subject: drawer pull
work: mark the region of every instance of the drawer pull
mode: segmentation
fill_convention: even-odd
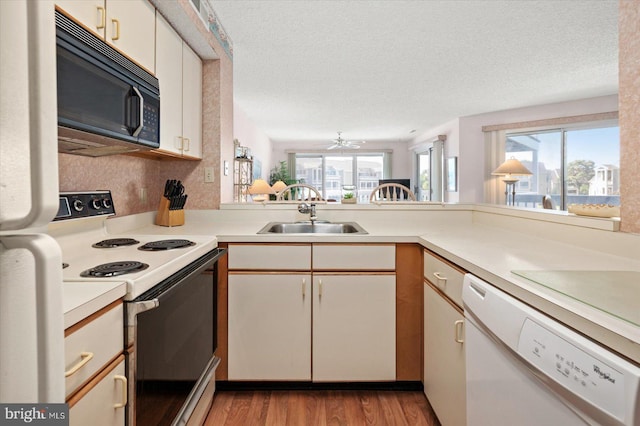
[[[97,5],[98,19],[98,23],[96,27],[98,29],[104,29],[106,25],[106,12],[104,7],[98,6]]]
[[[112,41],[116,41],[120,39],[120,23],[118,19],[112,19],[113,31],[115,34],[116,35],[112,36]]]
[[[464,343],[463,333],[464,325],[464,320],[458,320],[454,322],[455,332],[454,340],[458,343]]]
[[[443,276],[438,272],[434,272],[433,274],[436,278],[438,280],[445,281],[446,283],[447,279],[447,278]]]
[[[127,379],[125,376],[119,375],[115,375],[114,378],[115,381],[121,381],[122,385],[122,399],[120,403],[118,403],[114,404],[114,408],[120,408],[124,407],[127,403],[128,399],[127,388]]]
[[[85,365],[93,358],[94,354],[91,352],[83,352],[80,354],[81,360],[80,362],[79,362],[73,367],[69,370],[65,371],[65,377],[68,377],[72,375],[82,368]]]

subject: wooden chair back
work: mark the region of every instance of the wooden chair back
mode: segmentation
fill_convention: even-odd
[[[385,183],[378,186],[372,190],[370,197],[370,202],[383,201],[416,201],[415,194],[410,189],[403,185],[396,183]]]
[[[306,184],[293,184],[287,186],[281,191],[277,193],[276,197],[276,201],[324,201],[319,191],[314,187],[310,185]]]

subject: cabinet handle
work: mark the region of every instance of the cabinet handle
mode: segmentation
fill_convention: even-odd
[[[188,138],[183,138],[186,143],[186,148],[184,148],[184,151],[190,151],[190,139]]]
[[[69,370],[65,371],[65,377],[68,377],[72,375],[82,368],[85,365],[93,358],[94,354],[91,352],[81,352],[80,357],[81,357],[81,361],[79,362]]]
[[[305,298],[306,294],[306,279],[302,279],[302,295],[303,299]]]
[[[114,378],[115,381],[121,381],[122,385],[122,398],[120,403],[118,403],[114,404],[114,408],[120,408],[124,407],[127,403],[128,399],[127,386],[127,379],[125,376],[119,375],[115,375]]]
[[[181,150],[182,150],[183,146],[183,140],[182,136],[176,136],[174,140],[174,148]]]
[[[464,339],[462,336],[464,328],[464,320],[458,320],[454,322],[455,332],[454,340],[458,343],[464,343]]]
[[[322,296],[322,289],[323,287],[322,280],[319,280],[319,292],[318,294],[320,299]]]
[[[116,19],[112,18],[112,23],[115,35],[115,36],[112,37],[112,41],[114,41],[119,40],[120,36],[120,24],[118,19]]]
[[[438,281],[444,281],[445,285],[446,284],[447,278],[443,276],[438,272],[434,272],[433,275],[434,276],[435,276]]]
[[[101,6],[97,6],[98,18],[98,22],[96,28],[99,29],[104,29],[106,25],[106,13],[105,8]]]

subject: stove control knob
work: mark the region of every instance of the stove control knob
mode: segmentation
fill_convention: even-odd
[[[97,210],[101,208],[101,204],[100,199],[94,198],[91,201],[91,205],[93,208],[93,209]]]
[[[112,202],[110,198],[103,198],[102,201],[102,207],[108,209],[112,207]]]
[[[73,201],[73,207],[75,211],[80,212],[84,210],[84,204],[81,199],[77,199]]]

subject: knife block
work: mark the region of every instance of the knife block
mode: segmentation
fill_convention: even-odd
[[[155,224],[161,226],[166,226],[170,227],[183,225],[185,221],[184,211],[183,209],[177,210],[169,210],[170,200],[162,196],[160,203],[157,214]]]

